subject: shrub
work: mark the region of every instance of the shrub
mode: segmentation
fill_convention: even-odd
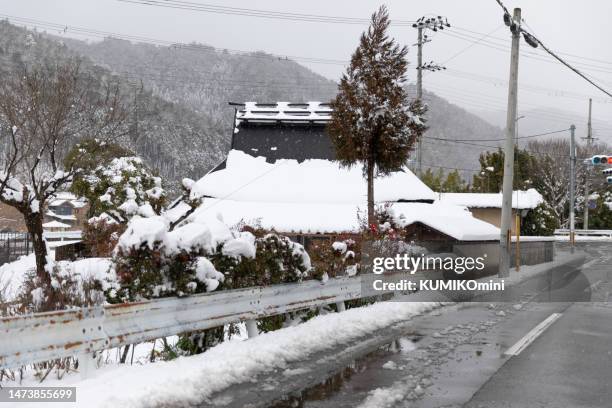
[[[88,249],[92,257],[110,257],[118,241],[120,236],[125,231],[126,226],[101,217],[94,217],[85,224],[83,231],[83,241]]]
[[[553,236],[555,229],[559,228],[559,222],[552,209],[549,205],[544,202],[528,212],[527,216],[522,220],[521,229],[521,234],[528,236]]]

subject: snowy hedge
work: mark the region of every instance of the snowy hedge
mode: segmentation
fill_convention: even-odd
[[[310,258],[302,246],[276,234],[268,234],[257,239],[251,232],[234,232],[220,220],[190,220],[172,230],[170,218],[163,216],[136,217],[131,220],[126,231],[121,235],[113,255],[114,270],[118,281],[118,287],[108,293],[110,301],[122,301],[169,296],[181,296],[215,290],[298,281],[306,277],[310,269]]]

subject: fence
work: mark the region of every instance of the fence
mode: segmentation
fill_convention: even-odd
[[[30,237],[28,233],[10,232],[0,233],[0,265],[16,260],[19,256],[26,255],[34,251],[31,242]]]
[[[20,232],[2,232],[0,235],[0,265],[13,261],[23,255],[27,255],[33,252],[33,246],[29,234]],[[82,231],[46,231],[42,234],[48,242],[55,243],[66,241],[76,241],[82,239]]]

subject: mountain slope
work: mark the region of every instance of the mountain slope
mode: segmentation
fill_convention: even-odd
[[[98,43],[90,44],[78,41],[67,42],[68,46],[117,72],[142,79],[145,86],[157,94],[176,103],[187,105],[196,112],[205,112],[214,117],[218,125],[231,127],[233,110],[227,108],[227,101],[258,101],[262,102],[291,101],[299,102],[313,100],[326,101],[332,98],[336,91],[336,84],[291,61],[278,59],[263,53],[240,55],[219,52],[210,47],[194,44],[187,49],[162,47],[145,44],[135,44],[125,41],[109,39]],[[501,130],[464,110],[431,93],[425,92],[425,99],[429,108],[427,137],[454,139],[502,138]],[[424,143],[424,163],[441,167],[478,168],[477,162],[481,149],[477,147],[457,143],[429,140]],[[469,180],[471,172],[463,172]]]
[[[227,102],[258,101],[262,102],[289,101],[330,100],[336,93],[336,84],[291,60],[281,59],[261,52],[240,54],[217,50],[209,46],[198,44],[169,47],[111,39],[92,43],[34,33],[1,21],[0,26],[0,46],[7,57],[13,58],[17,55],[39,58],[43,56],[81,55],[86,58],[91,69],[97,69],[101,76],[114,75],[121,78],[128,103],[134,110],[130,135],[122,142],[145,158],[148,164],[159,170],[162,176],[172,180],[179,180],[183,177],[200,177],[222,159],[228,150],[233,126],[233,110]],[[434,139],[481,139],[502,138],[501,130],[437,96],[426,91],[424,98],[429,107],[427,139],[424,143],[424,164],[434,167],[470,169],[478,169],[478,156],[484,148]]]

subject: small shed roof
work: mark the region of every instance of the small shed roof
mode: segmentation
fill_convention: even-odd
[[[54,220],[43,224],[43,228],[70,228],[71,226],[67,224],[57,221]]]
[[[459,205],[471,208],[501,208],[503,199],[502,193],[440,193],[440,201],[451,204]],[[533,209],[545,201],[542,196],[536,189],[530,189],[526,191],[513,191],[513,208],[518,210],[529,209]]]

